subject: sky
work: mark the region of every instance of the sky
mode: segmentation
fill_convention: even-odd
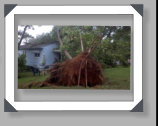
[[[44,33],[49,33],[52,29],[54,26],[52,25],[32,25],[34,29],[35,30],[31,29],[27,29],[26,32],[31,35],[35,38],[37,38],[35,37]],[[24,30],[24,26],[20,26],[19,24],[18,28],[18,32],[19,30],[23,31]],[[24,40],[22,43],[23,46],[24,42]]]

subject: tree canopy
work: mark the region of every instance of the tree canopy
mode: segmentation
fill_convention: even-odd
[[[98,36],[101,35],[102,35],[102,40],[99,46],[97,47],[96,48],[92,54],[95,59],[102,64],[105,64],[111,66],[115,66],[117,61],[119,61],[122,65],[126,65],[128,64],[127,59],[130,59],[130,50],[131,32],[131,27],[129,26],[56,26],[52,31],[50,34],[51,34],[53,39],[56,40],[57,40],[57,36],[56,31],[58,28],[60,32],[60,36],[63,42],[63,46],[58,48],[63,51],[63,50],[67,50],[73,58],[81,52],[80,39],[80,35],[81,33],[83,43],[85,50],[89,50],[88,49],[93,42],[96,43],[98,40]],[[63,54],[63,60],[65,60],[65,56]]]
[[[83,50],[88,50],[93,45],[98,42],[99,36],[103,36],[101,42],[96,48],[93,52],[92,55],[102,66],[115,66],[118,61],[123,65],[128,65],[128,64],[127,60],[130,59],[130,52],[131,32],[131,27],[129,26],[54,26],[54,27],[50,33],[43,34],[34,38],[29,40],[29,43],[35,44],[46,43],[52,43],[60,40],[58,39],[60,38],[62,42],[62,46],[61,46],[59,41],[59,45],[58,49],[60,49],[62,53],[62,61],[66,60],[65,51],[66,50],[72,58],[78,55]],[[84,48],[85,49],[81,48],[82,43]]]

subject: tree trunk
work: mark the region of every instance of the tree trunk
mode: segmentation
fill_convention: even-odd
[[[63,43],[60,37],[60,34],[58,29],[57,31],[57,35],[60,46],[63,46]],[[72,56],[67,52],[69,51],[65,50],[64,51],[65,56],[69,59],[72,59]]]
[[[28,26],[27,24],[24,28],[24,30],[21,37],[19,42],[18,43],[18,49],[20,49],[20,46],[25,34],[26,30]]]
[[[84,52],[85,51],[83,43],[82,36],[80,32],[80,40],[82,52]]]

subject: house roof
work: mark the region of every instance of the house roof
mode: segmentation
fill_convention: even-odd
[[[44,44],[32,45],[31,44],[21,45],[19,50],[42,50],[43,48],[44,47],[51,44],[55,44],[53,43],[46,43],[48,44]]]

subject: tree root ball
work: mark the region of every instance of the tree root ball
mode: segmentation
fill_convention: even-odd
[[[48,83],[53,85],[53,84],[61,86],[83,86],[88,87],[86,86],[92,87],[97,85],[101,85],[103,82],[102,68],[101,67],[99,63],[94,59],[90,56],[88,52],[84,52],[75,57],[70,60],[64,61],[66,62],[58,63],[54,64],[52,68],[50,70],[50,77],[45,80],[42,85],[47,84],[49,84]]]

